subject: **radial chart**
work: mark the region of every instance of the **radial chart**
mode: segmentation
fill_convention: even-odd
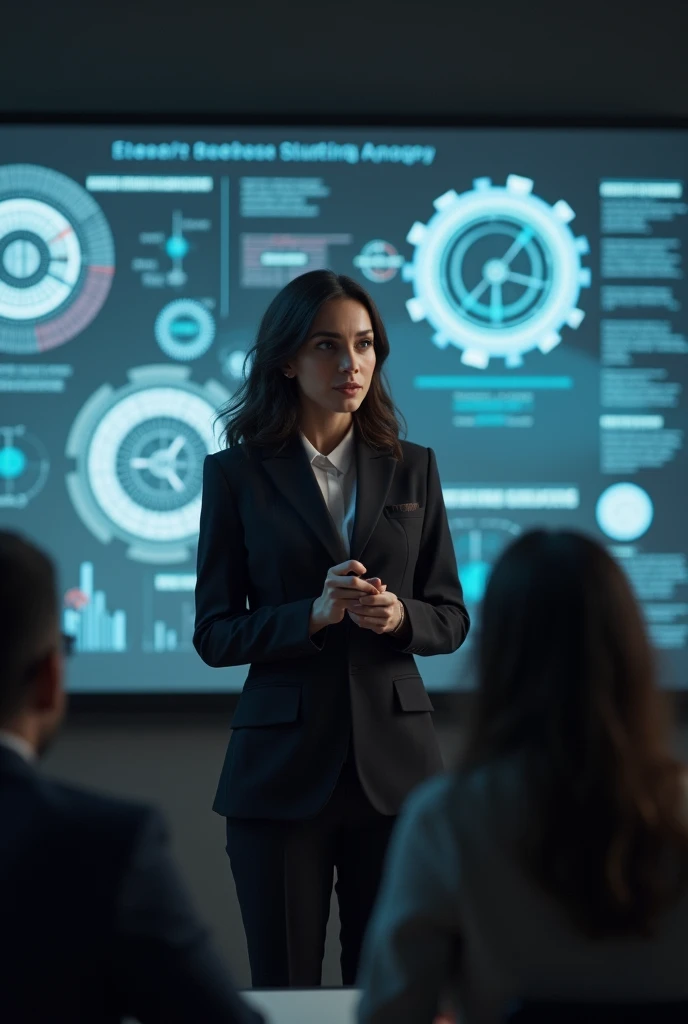
[[[493,185],[490,178],[475,179],[472,190],[459,194],[452,189],[435,200],[435,212],[426,225],[416,221],[406,239],[415,247],[413,260],[403,266],[403,277],[413,283],[415,295],[406,303],[412,321],[427,320],[435,330],[433,340],[440,349],[451,345],[461,350],[463,363],[479,369],[487,368],[491,357],[502,357],[509,368],[521,366],[524,353],[536,348],[546,354],[561,342],[561,327],[578,328],[585,314],[577,305],[580,291],[591,283],[591,271],[581,265],[581,257],[590,251],[586,237],[575,237],[569,226],[576,214],[563,199],[551,206],[532,193],[534,181],[518,175],[509,175],[505,187]]]
[[[212,427],[219,407],[229,399],[229,393],[213,379],[200,386],[190,380],[188,366],[156,365],[130,369],[128,384],[117,390],[105,384],[94,393],[79,412],[67,439],[66,455],[76,460],[76,468],[67,478],[68,490],[79,516],[96,537],[106,543],[116,537],[128,544],[128,556],[136,560],[152,563],[170,563],[186,560],[192,553],[197,537],[201,504],[202,470],[205,455],[218,449]]]
[[[196,359],[205,354],[211,346],[215,336],[215,322],[210,312],[202,303],[189,299],[179,299],[173,301],[163,308],[156,320],[154,329],[157,342],[164,353],[174,360],[184,361]]]
[[[78,334],[93,321],[107,298],[114,273],[114,244],[109,226],[99,206],[86,190],[62,173],[38,165],[16,164],[0,167],[0,352],[23,355],[37,354],[63,344]]]

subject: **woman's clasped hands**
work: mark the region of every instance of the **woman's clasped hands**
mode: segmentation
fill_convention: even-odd
[[[341,622],[346,613],[359,628],[371,630],[379,634],[393,631],[399,625],[403,613],[401,604],[395,594],[388,591],[386,586],[378,577],[364,578],[367,568],[358,560],[349,560],[330,568],[326,577],[322,594],[313,603],[310,620],[311,634],[329,625]]]

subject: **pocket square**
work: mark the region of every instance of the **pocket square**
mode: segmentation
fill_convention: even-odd
[[[387,510],[391,512],[407,512],[419,510],[419,503],[415,502],[410,503],[394,504],[386,506]]]

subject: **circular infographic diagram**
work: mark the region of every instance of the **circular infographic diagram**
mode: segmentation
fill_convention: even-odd
[[[376,239],[365,244],[360,253],[352,259],[354,264],[368,280],[374,283],[385,283],[395,278],[404,263],[404,259],[392,244],[384,240]]]
[[[480,603],[484,595],[487,582],[493,565],[503,550],[521,531],[520,527],[509,520],[496,517],[464,518],[450,518],[450,528],[461,582],[466,602],[471,605]]]
[[[105,302],[110,289],[114,272],[114,244],[109,226],[99,206],[88,192],[73,180],[56,171],[36,165],[18,164],[0,167],[0,352],[24,355],[38,354],[67,342],[91,323]]]
[[[76,469],[67,476],[68,491],[80,517],[97,538],[106,543],[117,537],[129,545],[127,555],[135,560],[152,563],[171,563],[186,560],[192,552],[197,539],[201,503],[202,467],[206,455],[218,449],[212,427],[219,407],[230,398],[226,390],[213,379],[200,386],[189,379],[190,368],[168,365],[138,367],[128,371],[129,383],[118,390],[105,384],[95,392],[78,413],[67,439],[66,454],[76,460]]]
[[[155,337],[162,351],[171,358],[180,361],[187,361],[199,358],[206,353],[211,346],[215,337],[215,322],[212,315],[202,303],[188,299],[178,299],[165,306],[158,316],[155,323]]]
[[[47,478],[50,466],[47,454],[41,442],[26,431],[23,425],[15,426],[0,426],[0,508],[24,508],[42,489]]]
[[[628,482],[622,482],[610,486],[601,494],[596,506],[596,519],[601,530],[613,540],[627,542],[637,540],[647,532],[653,520],[654,510],[652,500],[645,490],[635,484]]]
[[[502,357],[509,368],[521,366],[524,353],[536,348],[547,354],[561,341],[560,329],[565,325],[577,329],[585,315],[577,305],[581,288],[590,286],[591,270],[582,266],[581,257],[590,251],[586,237],[575,237],[569,225],[576,214],[563,199],[551,206],[532,193],[534,182],[525,176],[509,175],[505,186],[494,186],[490,178],[475,179],[472,189],[461,194],[451,189],[434,201],[436,212],[426,225],[416,221],[406,239],[415,247],[412,261],[402,268],[404,279],[413,283],[415,295],[405,304],[414,323],[426,319],[435,330],[433,341],[440,349],[451,345],[461,350],[463,363],[483,370],[492,357]]]

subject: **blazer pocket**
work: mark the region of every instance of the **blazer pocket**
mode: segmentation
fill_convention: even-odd
[[[292,723],[298,720],[299,716],[301,696],[301,686],[272,686],[266,685],[242,691],[231,724],[232,729],[256,727],[266,727]]]
[[[435,710],[420,676],[416,674],[399,677],[392,681],[395,689],[398,702],[402,711],[407,712],[427,712]]]
[[[390,519],[401,519],[399,520],[410,519],[423,518],[425,510],[424,506],[413,510],[396,510],[387,506],[384,509],[385,516]]]

